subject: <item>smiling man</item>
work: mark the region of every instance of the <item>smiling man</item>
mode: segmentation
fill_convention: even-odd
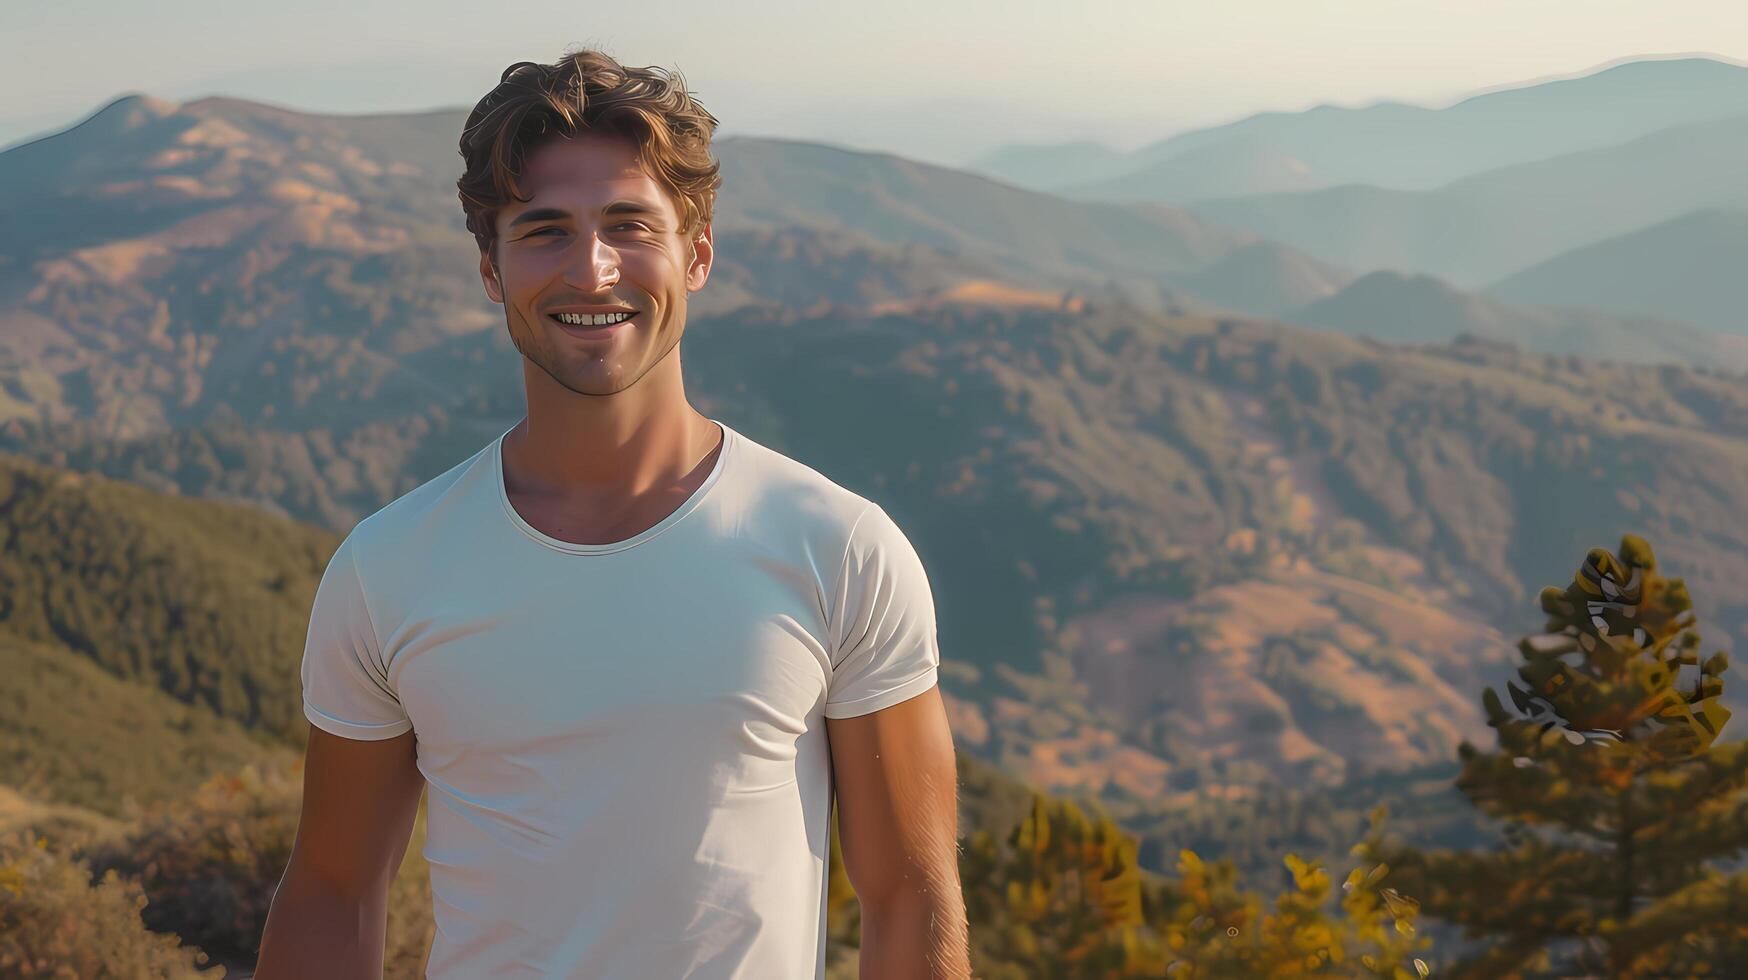
[[[522,356],[527,416],[475,454],[359,523],[331,558],[314,603],[302,669],[309,734],[301,824],[264,933],[257,980],[380,976],[388,886],[405,850],[422,788],[429,787],[427,845],[437,929],[427,973],[430,978],[823,978],[828,844],[834,799],[847,870],[862,905],[862,978],[968,977],[966,920],[958,882],[954,752],[936,681],[939,658],[932,591],[916,551],[882,507],[692,408],[684,390],[680,357],[689,295],[705,286],[714,259],[711,218],[720,170],[708,147],[717,122],[673,75],[582,50],[551,65],[513,64],[465,122],[460,199],[480,249],[480,278]]]

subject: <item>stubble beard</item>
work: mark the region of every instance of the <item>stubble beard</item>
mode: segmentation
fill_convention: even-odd
[[[591,390],[577,386],[582,383],[574,379],[568,379],[560,358],[546,344],[544,335],[532,327],[525,332],[519,332],[513,329],[508,331],[513,345],[523,357],[538,367],[556,383],[574,393],[587,396],[604,397],[619,393],[630,388],[670,355],[679,344],[683,331],[675,331],[673,340],[661,354],[652,360],[633,378],[624,384],[609,391]]]

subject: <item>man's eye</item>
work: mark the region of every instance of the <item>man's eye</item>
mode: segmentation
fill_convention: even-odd
[[[542,234],[546,232],[562,232],[562,229],[554,227],[549,227],[540,229],[530,233],[526,237],[534,237]],[[647,231],[647,227],[638,222],[625,222],[614,226],[613,229],[630,227],[643,228]]]

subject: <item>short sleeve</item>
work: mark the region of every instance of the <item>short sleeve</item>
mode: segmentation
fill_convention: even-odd
[[[305,716],[313,725],[338,736],[362,740],[382,740],[410,731],[412,724],[388,682],[349,535],[331,558],[316,592],[301,667]]]
[[[844,718],[867,714],[923,693],[936,684],[940,656],[932,591],[921,560],[908,539],[880,506],[870,503],[851,531],[832,617],[836,634],[833,666],[824,712],[826,718]]]

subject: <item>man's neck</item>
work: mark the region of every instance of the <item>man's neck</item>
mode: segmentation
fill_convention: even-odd
[[[503,456],[507,491],[542,497],[572,499],[612,511],[650,494],[665,495],[679,488],[718,450],[722,434],[717,426],[693,408],[686,398],[677,356],[665,359],[629,389],[610,396],[584,396],[563,387],[533,363],[524,361],[528,416],[504,438]]]

